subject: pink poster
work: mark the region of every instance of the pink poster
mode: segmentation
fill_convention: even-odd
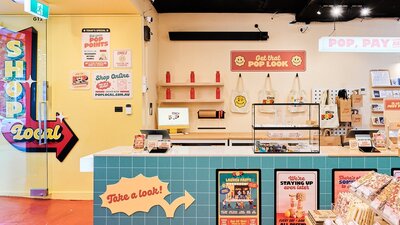
[[[397,177],[397,180],[400,180],[400,168],[393,168],[392,171],[392,177],[393,175],[396,179]]]
[[[348,192],[350,187],[352,183],[368,173],[373,170],[377,171],[373,169],[334,169],[332,172],[332,176],[333,194],[332,203],[335,203],[339,193],[344,192]]]
[[[283,170],[275,169],[275,225],[305,225],[305,216],[309,210],[315,210],[319,208],[319,170]]]

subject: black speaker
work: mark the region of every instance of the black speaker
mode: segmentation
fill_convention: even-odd
[[[144,41],[148,41],[147,42],[151,40],[151,31],[150,27],[146,25],[145,27],[144,25]]]
[[[269,36],[268,37],[268,32],[169,32],[169,36],[170,40],[177,41],[195,41],[193,40],[200,41],[237,41],[264,41],[268,40]]]

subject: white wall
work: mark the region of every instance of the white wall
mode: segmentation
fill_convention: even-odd
[[[370,126],[370,89],[370,80],[369,69],[391,69],[391,77],[400,76],[400,53],[394,53],[318,53],[318,38],[330,35],[333,29],[333,23],[312,23],[304,34],[298,30],[305,24],[288,25],[295,18],[291,15],[279,14],[272,19],[270,14],[159,14],[159,80],[164,81],[166,71],[171,71],[173,81],[180,82],[188,81],[191,69],[196,72],[196,81],[214,81],[215,71],[220,70],[225,86],[223,92],[226,104],[207,104],[191,105],[191,132],[197,132],[197,126],[226,126],[229,132],[250,131],[251,119],[251,113],[245,115],[233,114],[229,112],[229,101],[230,93],[236,83],[237,73],[230,72],[230,50],[307,50],[307,71],[300,74],[303,89],[309,94],[309,102],[312,88],[355,88],[364,87],[368,88],[368,92],[364,99],[363,117],[365,126]],[[255,23],[259,24],[261,30],[269,32],[269,41],[169,41],[168,31],[256,31],[254,27]],[[400,36],[400,23],[393,19],[375,19],[362,21],[358,20],[336,24],[335,36]],[[294,73],[274,72],[271,74],[274,89],[278,91],[278,101],[285,102],[291,87]],[[257,93],[263,86],[265,73],[245,72],[243,75],[246,87],[249,91],[252,102],[257,102]],[[198,108],[205,109],[223,109],[228,113],[226,120],[198,120],[196,114]],[[184,89],[183,93],[173,92],[173,97],[187,95],[188,91]],[[202,91],[199,95],[210,95],[215,98],[213,91],[209,93]],[[165,92],[158,93],[163,97]]]

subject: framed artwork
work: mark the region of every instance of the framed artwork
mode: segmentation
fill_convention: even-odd
[[[371,77],[371,83],[373,87],[376,86],[390,86],[391,84],[390,74],[389,70],[372,70],[370,71]]]
[[[261,169],[217,169],[216,172],[216,196],[217,194],[216,202],[217,206],[216,219],[216,225],[234,225],[238,224],[243,225],[260,225],[262,217],[261,216]]]
[[[375,169],[333,169],[332,172],[332,203],[334,204],[340,192],[349,192],[349,188],[351,187],[351,183],[352,183],[368,173],[368,172],[373,171],[378,171]]]
[[[274,215],[275,221],[275,225],[296,225],[305,224],[305,217],[309,210],[315,210],[319,209],[319,169],[275,169],[275,211]]]

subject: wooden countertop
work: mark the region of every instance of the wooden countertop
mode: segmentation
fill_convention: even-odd
[[[246,132],[216,132],[214,133],[196,133],[180,134],[176,135],[172,134],[170,135],[172,140],[229,140],[227,139],[234,140],[252,140],[254,135],[250,132],[244,133]],[[267,138],[274,140],[274,139],[285,140],[306,140],[306,138]],[[266,139],[265,135],[256,134],[256,138],[262,140]]]

